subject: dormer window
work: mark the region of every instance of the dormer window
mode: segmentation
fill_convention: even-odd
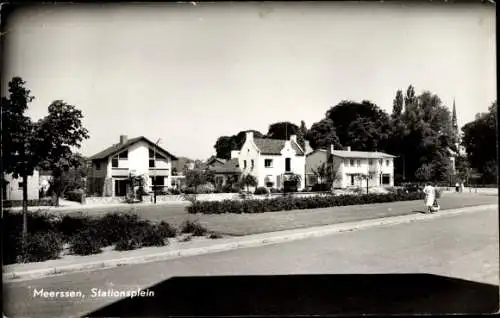
[[[126,150],[122,152],[118,155],[119,160],[120,159],[128,159],[128,150]]]

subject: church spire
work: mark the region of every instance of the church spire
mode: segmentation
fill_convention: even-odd
[[[453,101],[452,119],[452,126],[455,131],[458,132],[457,116],[456,112],[455,97]]]

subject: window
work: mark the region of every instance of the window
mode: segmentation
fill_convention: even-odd
[[[382,167],[383,163],[383,160],[381,159],[379,159],[379,163]]]
[[[251,169],[254,169],[254,161],[252,158],[251,163]]]
[[[122,152],[118,155],[119,159],[128,159],[128,150],[124,150],[126,151]]]
[[[149,166],[150,168],[154,168],[155,166],[155,160],[154,159],[150,159],[149,162]]]
[[[243,163],[244,163],[244,169],[248,168],[247,167],[247,162],[245,159]]]
[[[350,159],[350,166],[354,166],[354,160],[352,159]]]
[[[390,165],[390,161],[388,160],[386,160],[386,166],[389,166]]]
[[[361,160],[357,160],[357,166],[360,167],[361,165]]]
[[[23,182],[19,182],[18,185],[18,187],[21,191],[23,188]]]
[[[155,158],[155,152],[151,149],[149,149],[149,158]]]
[[[114,168],[118,167],[118,159],[119,158],[115,157],[113,158],[112,159],[112,167]]]
[[[98,162],[95,164],[96,170],[100,170],[101,168],[100,162]]]
[[[271,159],[265,159],[264,164],[265,162],[265,167],[268,168],[272,167],[273,160]]]
[[[349,161],[350,160],[346,159],[344,161],[345,166],[349,166]]]
[[[372,166],[373,164],[373,159],[369,159],[369,165]]]
[[[285,158],[285,172],[290,172],[291,170],[291,158]]]

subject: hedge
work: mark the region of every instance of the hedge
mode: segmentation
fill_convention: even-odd
[[[237,200],[211,201],[197,201],[186,208],[188,212],[194,214],[198,213],[209,214],[238,213],[252,213],[273,212],[286,210],[307,209],[321,208],[341,206],[368,204],[415,200],[423,199],[423,193],[391,193],[387,194],[344,195],[338,196],[316,196],[307,198],[287,197],[281,197],[269,199],[236,201]]]
[[[34,212],[28,214],[28,232],[26,248],[22,249],[22,213],[6,210],[3,217],[4,227],[2,235],[3,263],[5,265],[21,262],[35,262],[58,258],[63,250],[63,246],[68,242],[70,253],[78,255],[87,255],[100,253],[103,247],[115,245],[115,250],[126,250],[149,246],[163,246],[168,244],[168,238],[175,237],[181,231],[165,222],[153,222],[141,219],[136,214],[118,213],[111,213],[103,216],[95,217],[80,215],[67,215],[61,216],[54,214]],[[209,235],[208,231],[196,222],[186,222],[181,230],[196,235]]]
[[[66,192],[65,194],[65,198],[70,201],[78,202],[79,203],[83,203],[85,197],[85,193],[84,191],[80,189],[81,190],[75,190]]]

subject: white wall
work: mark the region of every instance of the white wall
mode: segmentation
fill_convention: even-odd
[[[258,182],[258,187],[265,187],[265,176],[271,176],[270,178],[274,184],[274,187],[278,187],[277,182],[277,176],[285,173],[285,158],[291,158],[291,172],[301,175],[301,184],[299,189],[303,189],[305,181],[305,156],[297,156],[289,141],[287,141],[281,155],[261,155],[259,150],[253,141],[253,136],[248,136],[240,151],[238,156],[239,166],[243,174],[250,174],[256,177]],[[270,168],[265,168],[265,159],[273,159],[273,166]],[[252,170],[251,160],[254,160],[254,167]],[[244,163],[246,159],[247,165],[246,169]]]
[[[19,183],[22,182],[22,178],[15,178],[10,174],[5,175],[5,180],[9,182],[6,186],[6,200],[11,200],[15,201],[19,200],[23,200],[23,192],[21,187],[19,187]],[[32,176],[28,176],[28,185],[27,189],[28,195],[28,200],[32,200],[39,199],[39,173],[36,169]]]

